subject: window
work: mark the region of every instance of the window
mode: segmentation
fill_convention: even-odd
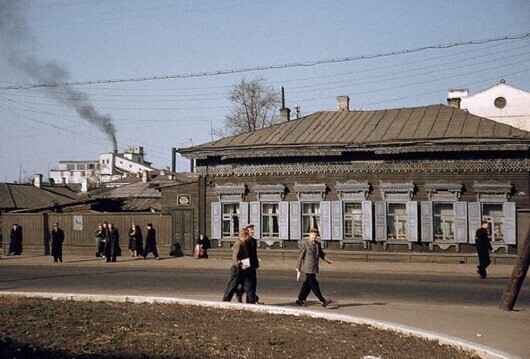
[[[352,238],[363,239],[362,226],[362,203],[344,203],[344,237],[348,239],[354,239]]]
[[[279,203],[262,203],[261,238],[279,238]]]
[[[389,240],[407,240],[407,212],[405,203],[388,203],[387,220],[387,234]]]
[[[238,237],[239,227],[239,211],[240,213],[239,203],[222,203],[222,238],[231,237]]]
[[[506,99],[503,97],[497,97],[494,101],[494,106],[497,108],[501,109],[505,107],[507,103]]]
[[[303,237],[309,237],[309,229],[314,228],[320,230],[320,202],[314,203],[302,203],[302,225]]]
[[[489,234],[493,242],[498,241],[503,241],[505,230],[504,221],[503,204],[492,204],[482,203],[482,209],[483,219],[490,221],[491,225],[489,230],[490,232]]]
[[[453,241],[455,238],[455,222],[454,205],[451,203],[433,203],[433,218],[434,236],[434,240],[449,240]]]

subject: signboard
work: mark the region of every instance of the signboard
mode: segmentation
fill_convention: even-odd
[[[83,217],[78,215],[74,216],[73,217],[73,230],[78,231],[82,231],[83,229]]]
[[[177,196],[177,201],[178,205],[184,206],[188,206],[191,205],[191,195],[187,194],[180,194],[178,195]]]

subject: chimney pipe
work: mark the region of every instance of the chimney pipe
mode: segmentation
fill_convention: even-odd
[[[338,111],[349,111],[349,104],[350,98],[347,96],[339,96],[337,97]]]
[[[87,193],[88,191],[88,180],[89,179],[85,178],[82,180],[81,187],[81,192],[83,193]]]
[[[290,109],[285,107],[285,96],[284,87],[282,87],[281,90],[281,96],[282,106],[280,110],[280,121],[282,122],[286,122],[290,121]]]
[[[147,183],[149,180],[149,175],[147,170],[144,170],[142,173],[142,181],[143,183]]]
[[[190,172],[193,173],[195,168],[194,169],[195,165],[195,161],[194,159],[190,159]]]
[[[461,108],[461,101],[463,97],[468,97],[469,93],[468,89],[463,88],[465,89],[450,89],[448,92],[448,96],[447,100],[448,106],[449,106],[457,108]]]

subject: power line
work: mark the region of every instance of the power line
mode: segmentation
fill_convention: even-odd
[[[476,45],[488,43],[526,38],[530,38],[530,33],[524,34],[512,35],[495,38],[465,41],[448,44],[442,44],[425,46],[417,48],[400,50],[382,53],[363,55],[348,57],[319,60],[273,65],[269,65],[247,68],[223,70],[185,74],[180,74],[131,78],[113,79],[86,81],[55,83],[45,83],[14,86],[0,87],[0,90],[14,90],[44,87],[85,86],[87,85],[132,82],[155,81],[173,79],[180,79],[202,77],[208,77],[231,74],[261,71],[299,67],[308,67],[326,64],[347,62],[394,56],[420,52],[431,49],[444,49],[463,46]]]

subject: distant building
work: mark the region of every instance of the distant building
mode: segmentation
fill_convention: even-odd
[[[518,89],[507,84],[502,79],[499,84],[479,92],[473,95],[469,95],[468,89],[453,89],[448,91],[448,105],[454,107],[466,110],[470,113],[478,116],[488,118],[497,122],[502,123],[528,131],[530,131],[530,92]]]
[[[130,147],[122,153],[109,152],[109,153],[100,154],[99,161],[60,161],[59,169],[54,169],[50,170],[49,176],[52,181],[56,183],[70,184],[73,183],[83,185],[83,191],[85,191],[90,187],[95,187],[98,183],[107,182],[124,177],[128,175],[142,173],[146,171],[150,172],[156,169],[152,167],[150,162],[145,161],[143,147]]]

